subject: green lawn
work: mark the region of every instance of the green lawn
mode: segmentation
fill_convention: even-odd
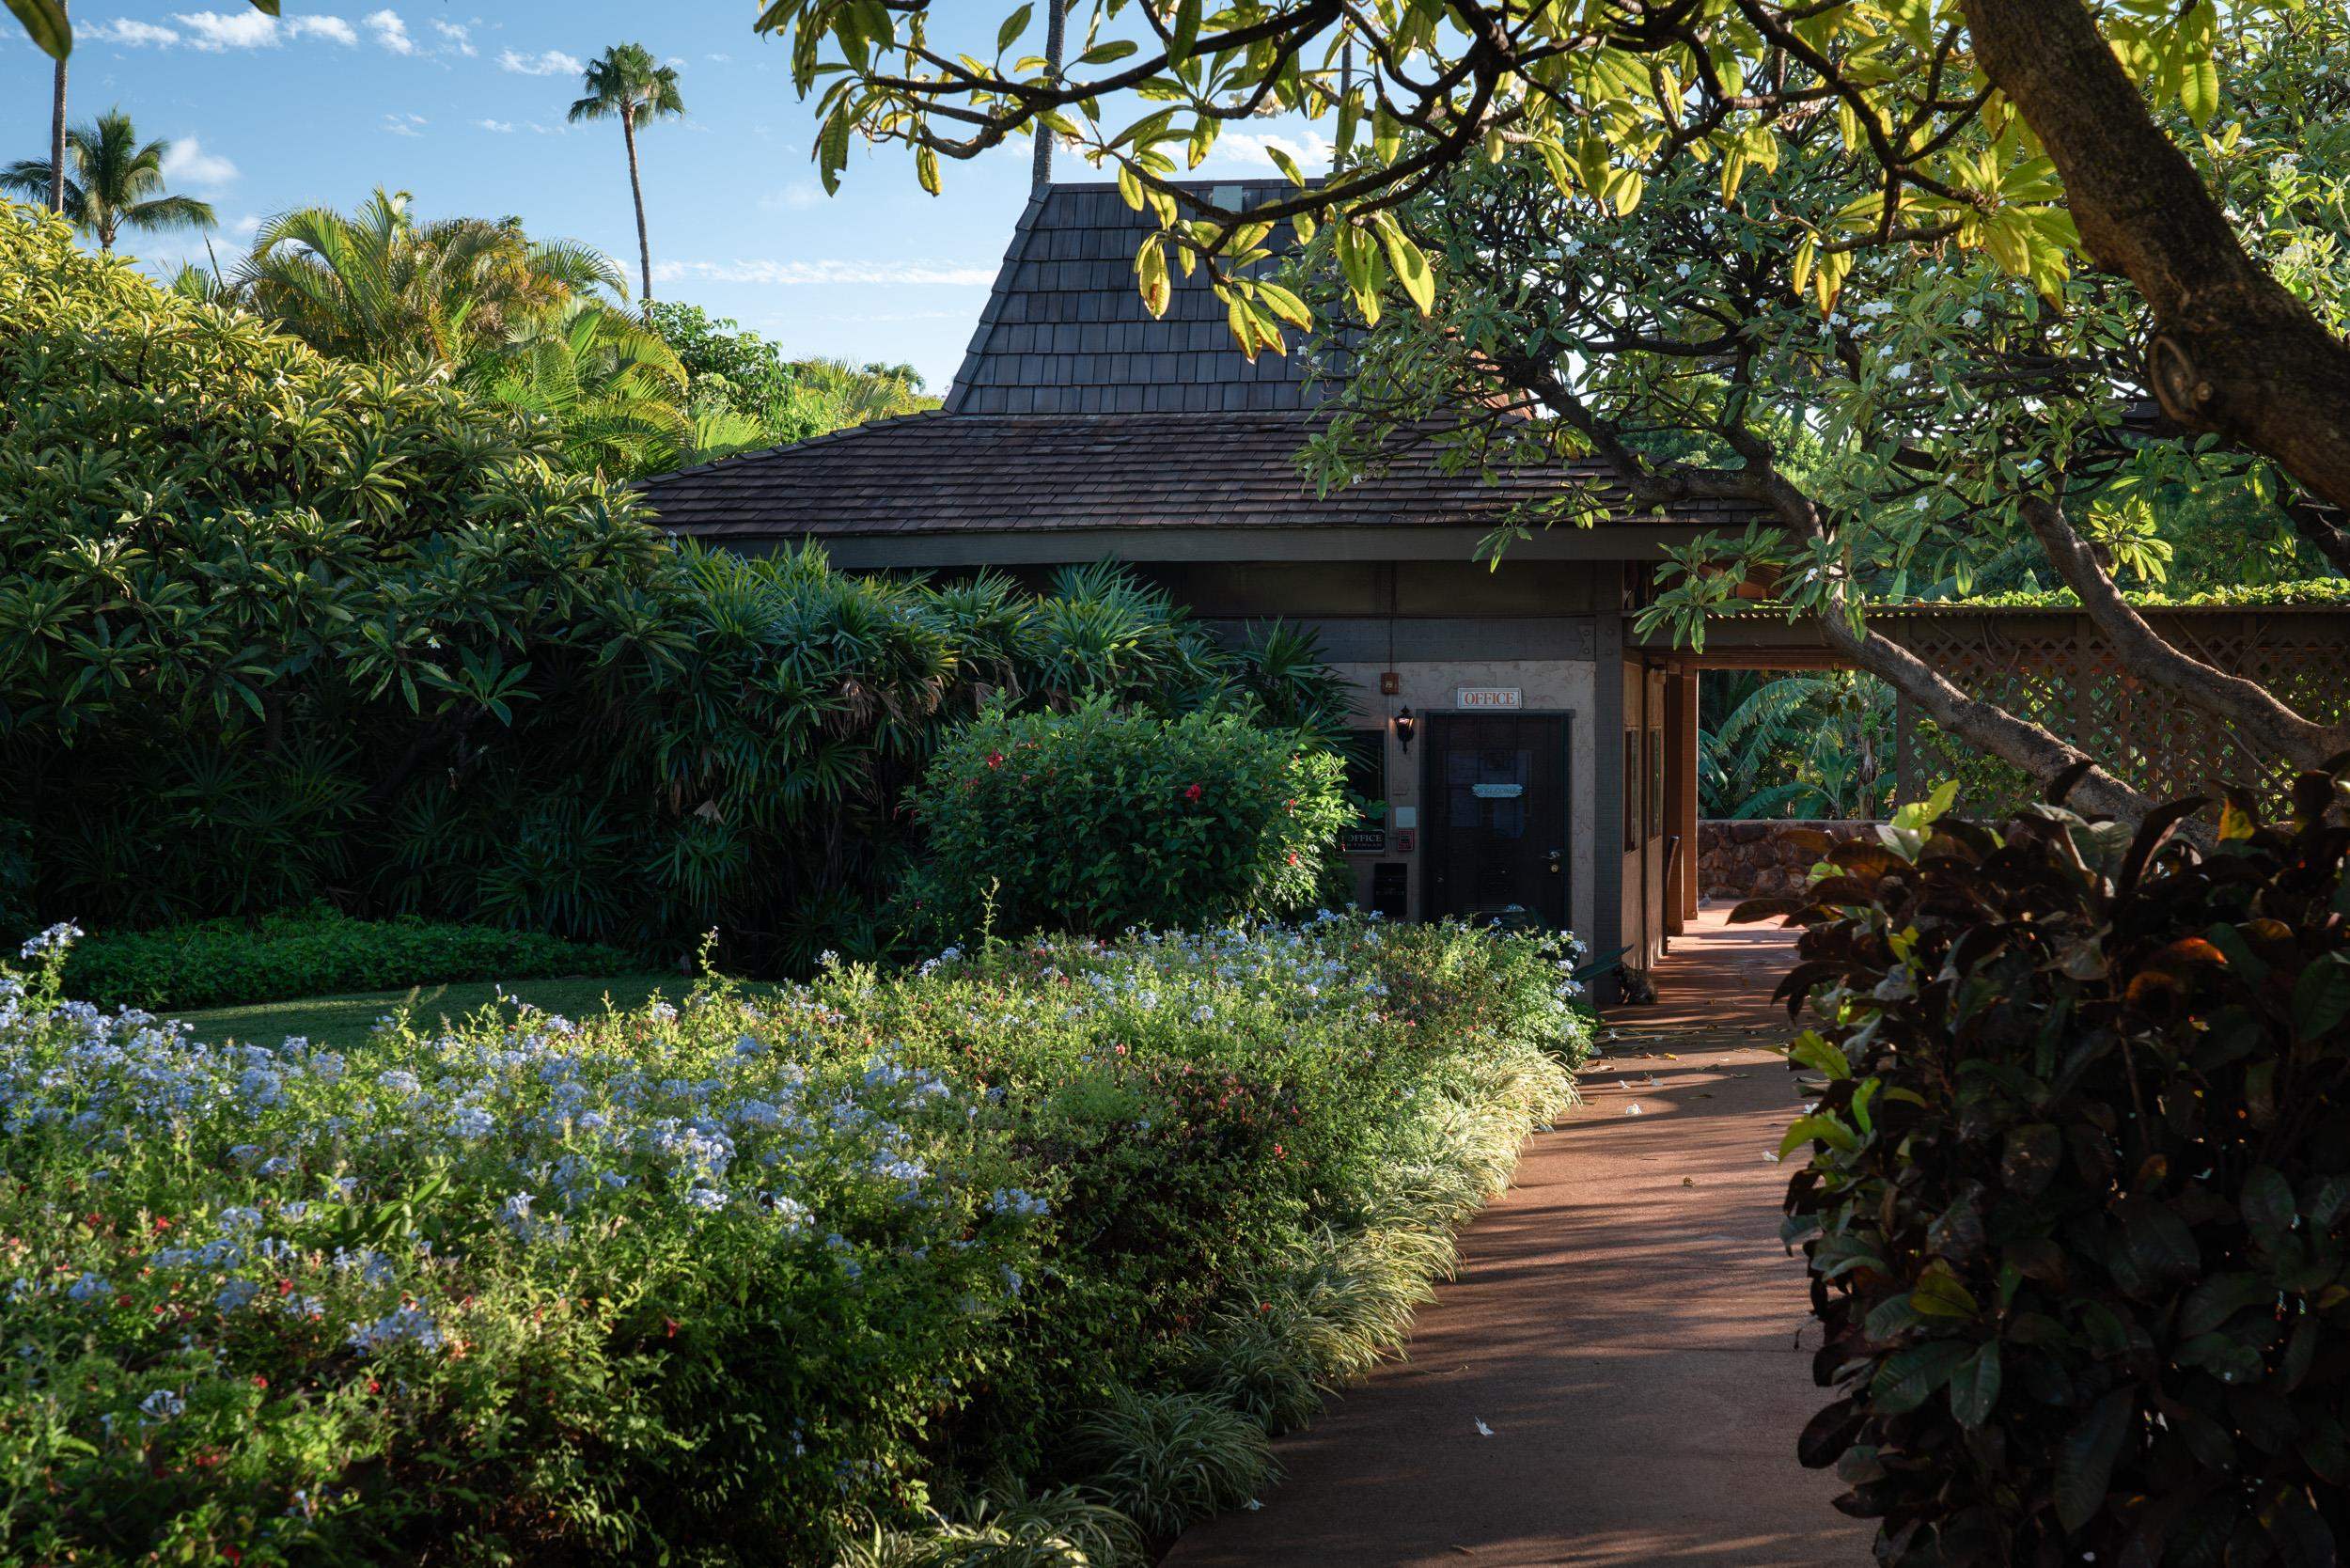
[[[349,994],[176,1013],[195,1026],[198,1038],[215,1042],[227,1039],[274,1044],[285,1036],[299,1035],[339,1048],[362,1043],[376,1019],[405,1003],[426,1024],[441,1016],[462,1017],[494,1000],[500,987],[493,982],[466,982],[385,992]],[[507,992],[549,1011],[576,1017],[600,1011],[607,995],[615,1008],[634,1008],[658,994],[675,1002],[683,996],[692,983],[676,974],[641,973],[617,976],[522,980],[505,986]]]

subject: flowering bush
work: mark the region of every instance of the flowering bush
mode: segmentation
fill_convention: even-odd
[[[1299,735],[1259,729],[1234,717],[1196,713],[1167,721],[1093,701],[1070,713],[1016,714],[991,708],[940,748],[913,804],[927,839],[928,862],[905,898],[915,918],[961,938],[989,919],[1014,931],[1035,926],[1107,934],[1128,928],[1205,924],[1242,915],[1289,914],[1313,905],[1340,829],[1353,821],[1339,757]]]
[[[69,929],[27,943],[34,972],[0,975],[0,1546],[11,1561],[828,1560],[864,1540],[886,1561],[953,1544],[1087,1541],[1100,1563],[1264,1480],[1263,1435],[1395,1339],[1456,1222],[1504,1179],[1525,1131],[1556,1112],[1588,1033],[1567,1011],[1557,959],[1532,940],[1327,917],[1313,924],[1095,942],[1045,938],[890,977],[834,964],[811,984],[757,999],[709,982],[684,1004],[572,1021],[510,1004],[432,1034],[396,1015],[361,1050],[196,1042],[183,1026],[58,997]]]

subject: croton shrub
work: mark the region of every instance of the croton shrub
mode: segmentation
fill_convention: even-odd
[[[1743,905],[1744,918],[1783,914],[1802,928],[1799,960],[1781,995],[1822,1019],[1790,1052],[1818,1090],[1781,1153],[1809,1151],[1788,1191],[1788,1232],[1809,1254],[1813,1309],[1825,1329],[1815,1376],[1839,1393],[1801,1436],[1804,1462],[1840,1470],[1844,1511],[1879,1521],[1878,1560],[1902,1564],[2332,1564],[2350,1535],[2350,886],[2344,883],[2344,788],[2336,775],[2300,777],[2289,823],[2264,824],[2244,794],[2211,820],[2199,801],[2168,806],[2137,828],[2040,806],[1998,830],[1912,808],[1877,841],[1837,845],[1803,897]]]

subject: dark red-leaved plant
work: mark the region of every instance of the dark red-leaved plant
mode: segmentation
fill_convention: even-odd
[[[1912,808],[1878,842],[1841,842],[1803,897],[1746,904],[1744,918],[1783,915],[1802,929],[1798,962],[1780,995],[1817,1018],[1789,1052],[1818,1090],[1782,1152],[1809,1151],[1787,1193],[1788,1234],[1810,1257],[1813,1309],[1825,1329],[1815,1377],[1840,1393],[1800,1437],[1803,1462],[1839,1469],[1844,1511],[1879,1521],[1878,1560],[1897,1564],[2332,1565],[2350,1538],[2350,886],[2344,883],[2345,791],[2338,771],[2298,779],[2289,825],[2267,825],[2235,791],[2214,824],[2195,801],[2168,806],[2136,829],[2044,806],[1997,830]]]

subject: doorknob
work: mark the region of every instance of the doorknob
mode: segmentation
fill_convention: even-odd
[[[1546,870],[1552,874],[1560,874],[1562,870],[1562,850],[1553,849],[1547,853]]]

